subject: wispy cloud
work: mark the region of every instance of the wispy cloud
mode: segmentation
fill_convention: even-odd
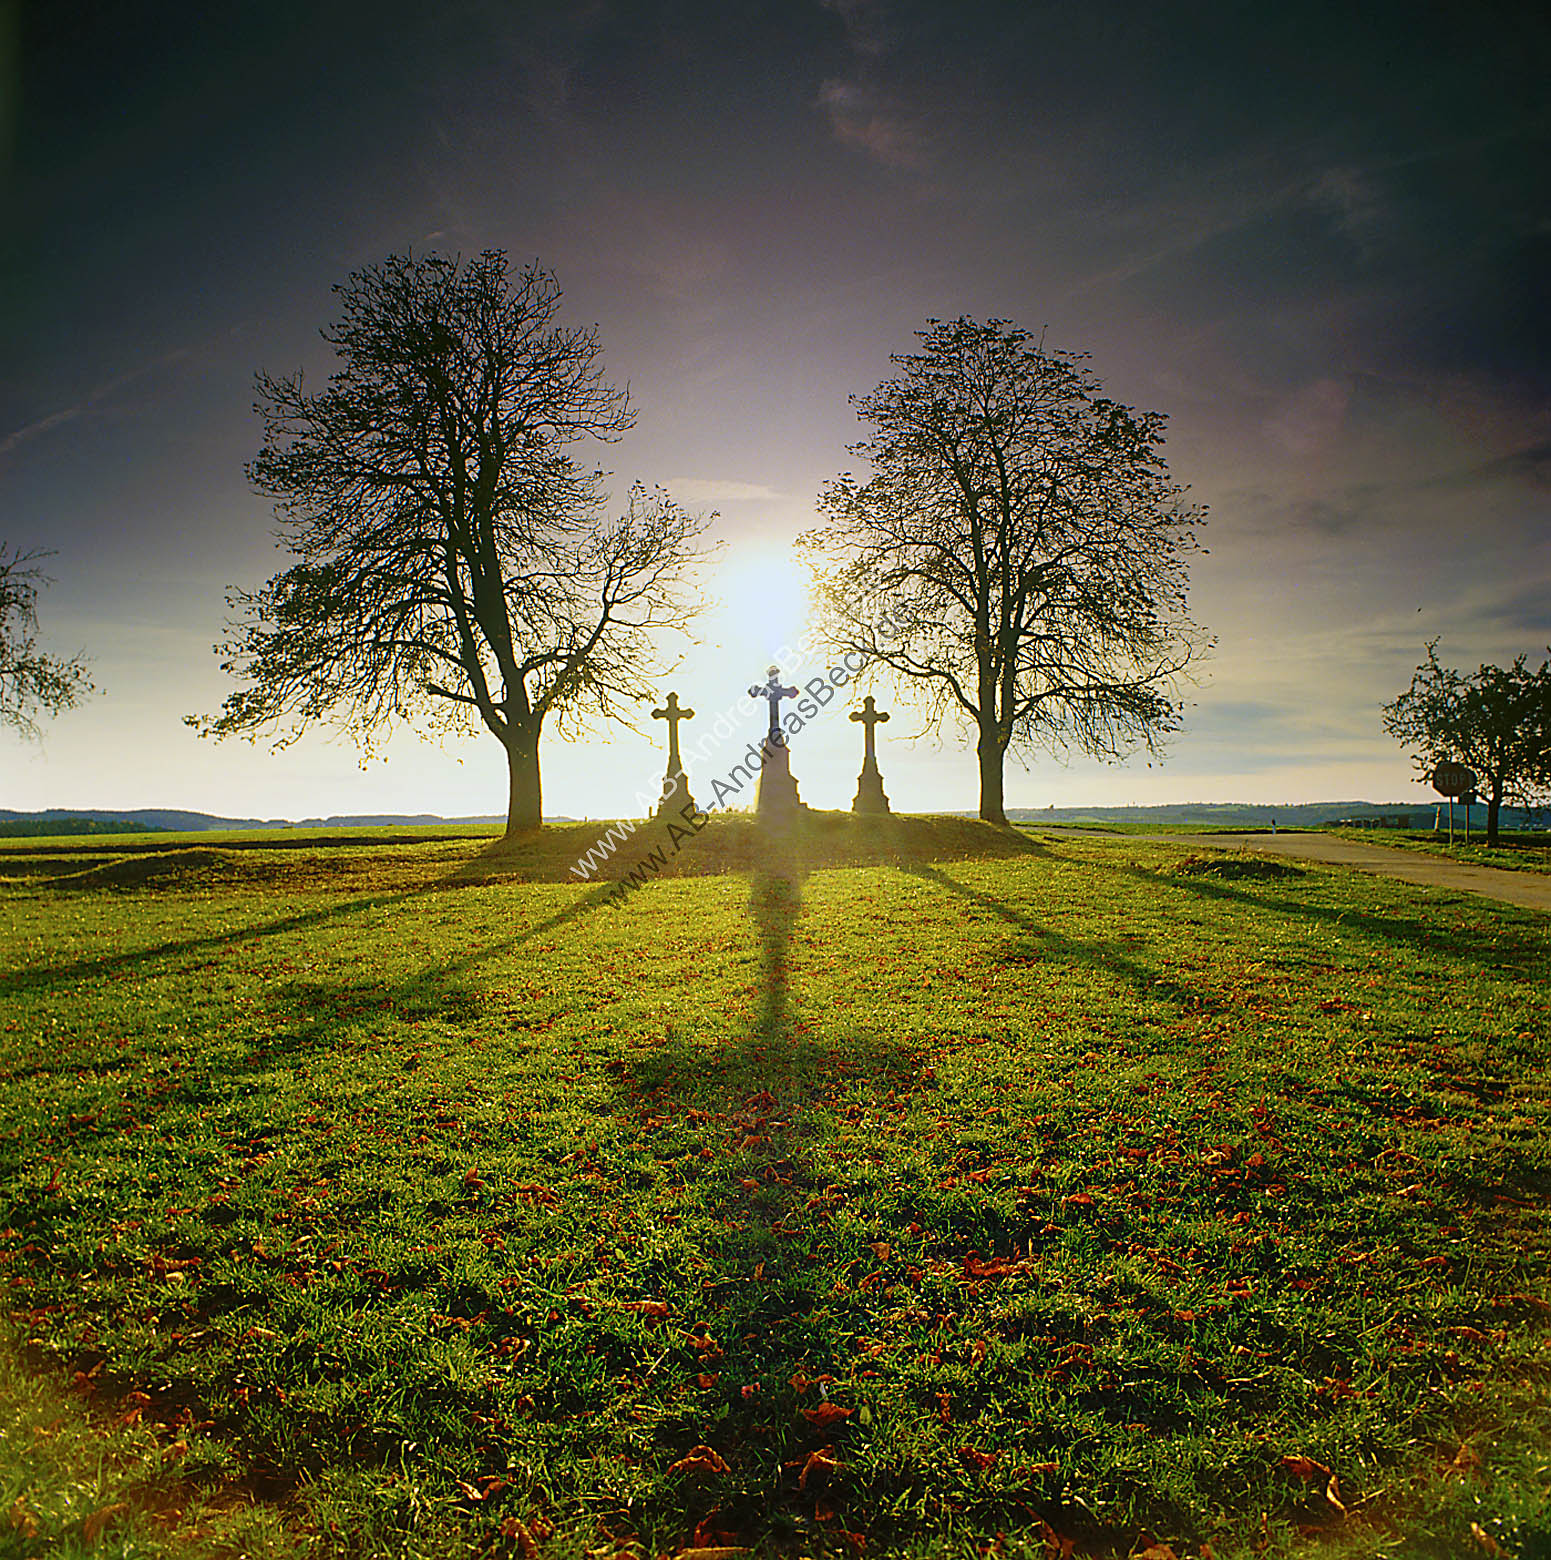
[[[676,476],[666,479],[665,487],[678,501],[693,503],[718,503],[769,500],[778,499],[781,495],[766,485],[727,480]]]
[[[886,0],[822,0],[824,8],[837,14],[843,22],[850,47],[858,54],[867,57],[877,57],[887,52],[892,45],[892,29],[889,22]]]
[[[1323,378],[1304,387],[1286,399],[1267,422],[1265,431],[1273,441],[1294,455],[1308,455],[1325,448],[1339,436],[1351,401],[1351,388],[1344,380]]]
[[[841,18],[855,67],[848,77],[832,77],[822,82],[817,101],[837,141],[892,169],[914,171],[922,170],[929,162],[929,143],[919,116],[902,108],[895,93],[885,85],[886,58],[895,46],[887,0],[821,0],[825,7]]]
[[[0,437],[0,460],[6,458],[16,448],[65,424],[78,419],[97,409],[123,387],[140,380],[162,368],[191,356],[199,348],[178,348],[118,374],[94,387],[76,403],[36,419]]]
[[[1329,216],[1337,229],[1348,238],[1364,261],[1372,260],[1389,248],[1396,232],[1396,224],[1390,202],[1381,194],[1378,183],[1372,173],[1353,165],[1329,167],[1312,181],[1305,196],[1309,203]]]
[[[0,439],[0,461],[20,445],[82,415],[90,405],[90,401],[86,400],[77,405],[65,408],[45,416],[12,431]]]
[[[927,161],[927,144],[917,125],[894,107],[876,87],[832,78],[822,83],[818,102],[827,115],[833,135],[843,144],[856,148],[888,167],[910,170],[922,169]]]

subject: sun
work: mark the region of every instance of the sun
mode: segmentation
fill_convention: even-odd
[[[776,659],[781,651],[796,648],[808,625],[811,611],[807,577],[787,547],[768,545],[740,550],[730,558],[712,584],[712,591],[723,603],[716,612],[709,638],[727,653],[756,662],[761,669]]]

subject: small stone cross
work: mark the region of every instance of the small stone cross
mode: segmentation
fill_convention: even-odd
[[[669,727],[669,747],[668,774],[672,776],[680,773],[682,769],[680,753],[678,727],[681,722],[694,718],[695,711],[683,708],[679,705],[676,692],[670,692],[665,707],[651,710],[652,718],[667,720]]]
[[[875,726],[890,719],[889,712],[876,712],[874,696],[868,695],[863,702],[863,710],[850,713],[850,721],[864,723],[865,735],[865,764],[876,767],[875,746]]]
[[[768,681],[766,685],[750,687],[749,694],[750,699],[766,699],[770,707],[769,741],[779,746],[784,740],[779,721],[779,706],[782,698],[794,698],[798,696],[799,688],[783,686],[779,679],[779,667],[773,666],[768,669]]]

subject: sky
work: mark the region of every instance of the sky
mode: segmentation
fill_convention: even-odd
[[[1192,571],[1191,613],[1217,638],[1163,759],[1111,765],[1038,753],[1008,764],[1008,807],[1428,797],[1379,719],[1435,637],[1446,665],[1543,658],[1551,632],[1551,16],[1532,4],[999,4],[984,0],[604,0],[159,4],[82,0],[0,0],[0,542],[54,551],[38,610],[44,648],[89,656],[99,691],[28,743],[0,732],[0,807],[175,807],[259,818],[504,810],[504,754],[490,736],[439,744],[405,730],[370,764],[326,728],[287,750],[200,739],[182,717],[215,711],[233,686],[216,657],[230,587],[253,589],[286,565],[269,507],[243,475],[259,444],[255,371],[329,373],[333,286],[388,253],[501,249],[556,274],[566,323],[597,326],[610,379],[631,389],[636,427],[601,453],[620,503],[631,481],[663,485],[723,543],[704,584],[720,602],[661,686],[698,711],[687,745],[723,714],[755,740],[763,715],[745,695],[777,647],[801,639],[805,607],[791,544],[865,432],[848,400],[874,390],[930,318],[1003,318],[1078,352],[1114,399],[1169,415],[1169,469],[1210,515]],[[542,745],[546,813],[627,815],[662,771],[661,734],[642,707],[639,732],[618,725]],[[881,686],[880,766],[896,810],[973,809],[977,779],[972,740],[952,728],[925,734],[901,693]],[[839,700],[793,744],[793,769],[811,806],[848,807],[862,750]],[[712,753],[690,783],[703,792],[726,764]]]

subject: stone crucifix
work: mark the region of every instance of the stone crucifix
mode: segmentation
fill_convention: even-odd
[[[888,813],[890,808],[876,760],[875,743],[875,726],[890,719],[889,712],[877,712],[873,696],[869,695],[863,700],[863,710],[851,712],[850,720],[864,725],[865,737],[865,757],[852,810],[861,813]]]
[[[785,734],[781,729],[779,709],[782,699],[797,698],[800,689],[782,685],[778,667],[773,666],[768,669],[768,683],[748,688],[749,698],[769,701],[769,729],[760,751],[760,776],[756,804],[757,814],[768,824],[777,824],[794,818],[805,810],[799,796],[797,784],[790,771],[790,756]]]
[[[794,698],[798,696],[798,688],[781,685],[778,666],[768,668],[768,683],[750,687],[748,696],[752,699],[766,699],[769,704],[769,725],[767,741],[773,746],[784,746],[785,738],[780,726],[779,707],[782,698]]]
[[[670,691],[665,706],[651,711],[652,718],[664,720],[668,723],[669,737],[669,753],[662,794],[657,810],[658,815],[667,815],[695,807],[682,766],[678,728],[681,722],[694,718],[695,711],[680,706],[676,692]]]

